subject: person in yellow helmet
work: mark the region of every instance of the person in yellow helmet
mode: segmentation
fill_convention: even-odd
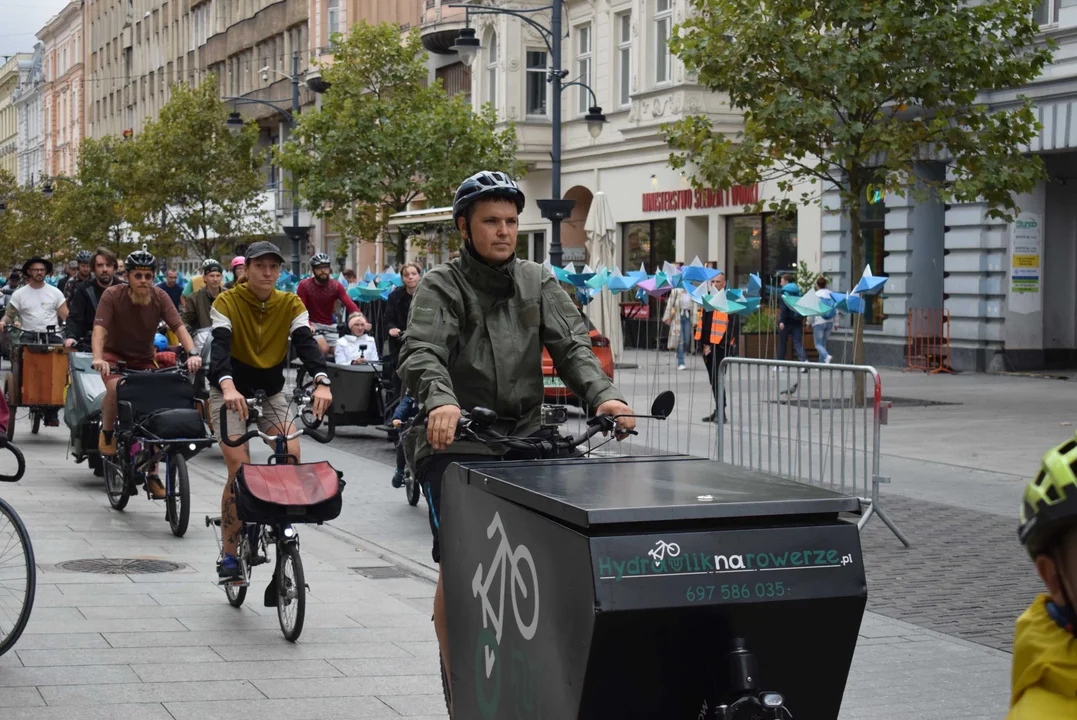
[[[1013,656],[1011,705],[1007,720],[1026,720],[1054,718],[1077,718],[1077,615],[1074,604],[1077,594],[1077,436],[1047,453],[1035,478],[1026,488],[1021,508],[1019,538],[1031,556],[1046,589],[1017,620]]]

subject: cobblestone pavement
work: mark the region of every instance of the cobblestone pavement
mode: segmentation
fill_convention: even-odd
[[[1014,622],[1035,597],[1041,584],[1029,559],[1016,537],[1016,520],[1008,518],[890,494],[882,499],[888,514],[910,538],[914,545],[906,550],[881,521],[873,517],[861,534],[868,579],[870,610],[915,625],[1009,652],[1012,646]]]

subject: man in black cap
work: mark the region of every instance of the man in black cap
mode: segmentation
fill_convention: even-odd
[[[284,391],[289,339],[314,383],[312,412],[319,418],[329,409],[332,399],[325,360],[314,339],[307,310],[297,295],[275,289],[284,262],[280,250],[270,241],[251,243],[246,253],[246,274],[235,287],[218,295],[211,308],[212,336],[209,377],[211,384],[209,404],[212,418],[218,423],[222,408],[226,408],[224,427],[217,427],[218,438],[228,436],[235,440],[245,432],[248,409],[245,399],[262,390],[266,395],[258,427],[266,434],[292,434],[291,400]],[[238,518],[232,480],[242,463],[250,461],[246,447],[234,448],[221,444],[229,475],[222,498],[222,530],[223,551],[218,570],[221,583],[231,582],[243,575],[236,555],[242,524]],[[287,443],[288,454],[300,457],[299,439]]]
[[[53,267],[51,261],[38,257],[33,257],[23,264],[23,273],[27,278],[27,283],[14,292],[7,306],[4,317],[0,321],[0,329],[4,328],[9,322],[13,322],[26,333],[33,333],[33,340],[60,343],[60,338],[57,332],[60,322],[68,317],[68,308],[63,293],[55,287],[45,282],[45,278],[52,273]],[[47,411],[44,419],[46,426],[53,427],[58,426],[58,408]]]

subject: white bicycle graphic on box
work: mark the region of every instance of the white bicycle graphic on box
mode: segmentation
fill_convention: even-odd
[[[524,639],[529,640],[534,637],[539,619],[539,591],[535,564],[530,550],[522,544],[513,550],[506,535],[505,528],[499,514],[495,513],[486,533],[488,538],[493,539],[496,534],[500,534],[500,541],[488,574],[483,579],[483,565],[479,563],[472,582],[473,596],[480,597],[483,615],[483,628],[488,629],[492,624],[497,646],[501,643],[503,629],[506,576],[511,576],[511,601],[516,624]],[[534,596],[532,616],[526,623],[519,609],[519,598],[527,599],[530,594],[529,586],[533,589]],[[486,678],[490,678],[496,659],[496,648],[484,647]],[[499,574],[500,582],[496,596],[497,606],[496,613],[490,599],[490,591],[495,579]],[[527,566],[528,575],[521,572],[521,563]]]
[[[680,553],[680,548],[678,544],[674,543],[667,543],[663,540],[659,540],[654,548],[647,553],[654,559],[656,568],[664,560],[667,554],[671,557],[677,557]]]

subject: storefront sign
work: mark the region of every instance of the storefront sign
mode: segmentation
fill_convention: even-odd
[[[748,205],[759,201],[759,185],[754,185],[750,187],[738,186],[725,190],[709,188],[643,193],[642,198],[642,212],[653,212],[672,211]]]
[[[1020,213],[1011,227],[1011,266],[1009,308],[1013,313],[1026,314],[1042,311],[1041,282],[1041,266],[1043,230],[1042,215],[1034,213]]]

